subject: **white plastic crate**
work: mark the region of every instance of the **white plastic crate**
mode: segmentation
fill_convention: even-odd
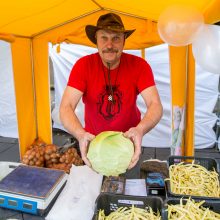
[[[14,162],[7,162],[3,161],[1,162],[0,163],[0,180],[1,180],[6,176],[18,166],[22,163]]]

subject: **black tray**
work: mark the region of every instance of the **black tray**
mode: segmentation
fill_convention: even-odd
[[[168,220],[168,213],[167,211],[168,205],[173,205],[180,204],[180,199],[176,198],[171,198],[173,199],[167,199],[164,203],[164,207],[162,211],[162,219],[164,220]],[[206,208],[208,208],[213,211],[219,214],[220,214],[220,202],[219,202],[215,200],[212,200],[206,201],[206,199],[202,206]],[[194,199],[195,203],[196,202],[204,201],[202,199]],[[182,200],[183,204],[186,204],[186,200],[184,199]]]
[[[207,170],[212,171],[213,171],[214,168],[217,173],[218,171],[218,165],[216,160],[212,158],[200,157],[181,156],[170,156],[168,159],[168,166],[170,166],[174,164],[177,164],[181,162],[188,163],[192,163],[193,159],[195,164],[198,164],[206,168]],[[166,194],[167,198],[171,199],[172,198],[188,198],[190,197],[194,199],[207,200],[216,200],[220,205],[220,197],[211,197],[199,196],[180,194],[176,194],[172,192],[171,193],[170,181],[168,180],[165,181],[165,186]]]
[[[92,220],[98,220],[98,214],[100,209],[104,210],[105,214],[105,215],[109,215],[111,212],[116,210],[120,207],[130,207],[133,205],[136,207],[145,209],[143,208],[150,206],[153,210],[155,212],[160,211],[161,214],[162,212],[163,205],[163,201],[161,198],[154,196],[149,196],[145,197],[141,196],[133,196],[116,194],[102,193],[101,193],[96,200],[96,204],[94,216],[93,216]]]

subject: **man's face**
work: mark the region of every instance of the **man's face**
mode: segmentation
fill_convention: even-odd
[[[102,60],[106,63],[110,63],[111,65],[112,66],[117,65],[120,61],[121,54],[123,50],[125,40],[124,33],[120,33],[106,30],[99,30],[96,32],[97,42],[97,47]]]

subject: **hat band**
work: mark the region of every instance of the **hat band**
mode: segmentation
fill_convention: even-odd
[[[98,29],[107,29],[111,30],[112,29],[116,30],[125,31],[124,27],[122,26],[120,26],[116,25],[118,26],[114,26],[110,25],[112,26],[98,26],[97,25]]]

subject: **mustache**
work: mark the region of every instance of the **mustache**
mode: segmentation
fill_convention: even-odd
[[[101,52],[106,53],[112,53],[113,52],[118,53],[118,49],[115,49],[111,48],[109,49],[105,49]]]

